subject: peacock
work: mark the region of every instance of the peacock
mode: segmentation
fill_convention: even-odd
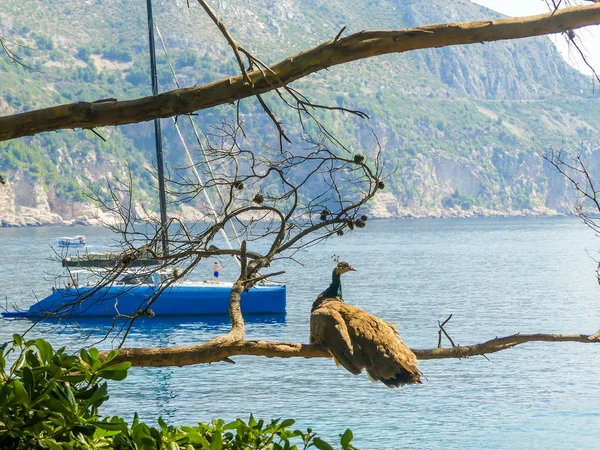
[[[311,309],[310,330],[310,343],[323,346],[332,356],[337,364],[343,366],[350,372],[358,376],[365,368],[372,381],[380,381],[389,387],[398,387],[406,384],[421,383],[420,378],[421,373],[417,366],[418,361],[415,355],[401,340],[397,330],[393,325],[357,307],[344,303],[342,296],[341,274],[356,270],[346,262],[339,262],[333,270],[331,284],[326,290],[319,294]]]

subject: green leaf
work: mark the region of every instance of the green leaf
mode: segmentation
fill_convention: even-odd
[[[4,374],[5,366],[6,368],[6,359],[5,350],[8,345],[8,343],[3,343],[5,344],[0,345],[0,373]],[[10,352],[6,352],[7,355]]]
[[[132,427],[132,435],[136,443],[140,444],[149,443],[147,442],[153,443],[154,441],[151,436],[151,430],[149,426],[142,422],[140,422],[134,427]],[[150,447],[153,448],[155,447]]]
[[[127,371],[131,366],[131,362],[125,361],[120,363],[112,365],[107,366],[98,371],[98,375],[106,379],[114,380],[119,381],[125,379],[127,375]]]
[[[72,431],[75,435],[79,434],[79,433],[85,436],[90,436],[94,435],[95,429],[94,425],[88,424],[77,424],[73,426]]]
[[[103,370],[115,370],[113,371],[122,370],[128,370],[131,366],[131,362],[127,361],[123,362],[105,367],[103,367]]]
[[[152,449],[157,448],[159,448],[156,441],[151,437],[147,436],[144,435],[136,441],[141,443],[144,447]]]
[[[59,384],[53,392],[54,396],[58,402],[64,406],[59,410],[66,413],[74,413],[76,410],[76,401],[73,393],[71,387],[67,384]]]
[[[103,362],[105,363],[103,364],[107,364],[110,362],[117,356],[118,352],[117,350],[111,350],[105,358]]]
[[[13,334],[13,339],[14,345],[19,347],[22,345],[23,341],[23,339],[21,335],[17,334]]]
[[[49,410],[59,413],[64,413],[66,416],[72,413],[71,409],[60,399],[51,398],[45,402],[45,406],[49,408]],[[53,393],[58,397],[57,390]]]
[[[92,367],[93,363],[93,361],[88,352],[85,348],[83,349],[81,349],[80,354],[82,360],[91,367]]]
[[[51,359],[54,353],[52,346],[45,340],[43,339],[37,339],[35,342],[35,346],[38,348],[40,356],[42,360],[42,361],[47,362]]]
[[[221,450],[222,448],[222,436],[220,431],[215,431],[212,436],[210,446],[210,450]]]
[[[29,395],[21,381],[16,379],[11,382],[15,396],[20,403],[28,407],[30,403]]]
[[[161,430],[166,431],[168,430],[168,426],[160,416],[157,421],[161,429]]]
[[[255,427],[257,423],[254,418],[252,414],[251,413],[248,422],[248,426],[251,427]]]
[[[353,438],[353,434],[351,430],[347,429],[341,437],[340,443],[341,443],[343,449],[347,448]]]
[[[35,391],[35,377],[32,370],[28,367],[26,365],[23,369],[22,378],[24,387],[27,392],[32,393]]]
[[[3,383],[0,387],[0,406],[5,405],[6,403],[7,397],[8,399],[10,389],[8,385]]]
[[[160,433],[156,428],[152,427],[151,428],[149,427],[150,434],[152,438],[155,442],[161,442],[162,438]]]
[[[39,441],[46,446],[51,450],[63,450],[63,447],[57,443],[54,439],[48,438],[46,438]]]
[[[286,428],[292,426],[296,421],[293,419],[285,419],[280,425],[281,428]]]
[[[181,430],[185,433],[188,439],[191,444],[201,445],[203,449],[210,449],[210,444],[208,441],[197,428],[188,426],[181,426]]]
[[[236,419],[236,420],[225,425],[224,425],[222,429],[225,430],[236,429],[240,426],[240,422],[243,423],[240,419]]]
[[[25,358],[27,362],[30,367],[36,368],[42,365],[42,362],[39,357],[35,352],[31,351],[27,351],[25,355]]]
[[[110,380],[119,381],[124,380],[127,376],[127,371],[123,370],[113,371],[115,370],[102,370],[98,372],[98,375],[105,379]]]
[[[108,387],[107,383],[103,383],[102,385],[98,386],[97,385],[93,387],[94,392],[89,398],[87,402],[87,407],[93,406],[97,407],[101,405],[104,401],[108,399]]]
[[[85,374],[71,374],[67,375],[64,375],[56,378],[61,381],[66,381],[73,384],[76,384],[80,382],[85,381],[87,377],[86,376]]]
[[[103,421],[102,422],[98,421],[92,421],[87,423],[103,430],[127,432],[128,428],[127,423],[123,421],[124,422],[113,421],[109,422]]]
[[[76,400],[74,396],[73,390],[70,385],[66,385],[63,387],[63,391],[68,401],[70,406],[72,407],[75,412],[77,405],[77,404]]]
[[[320,450],[333,450],[333,447],[327,443],[328,442],[322,440],[321,438],[315,437],[314,441],[313,442],[315,446],[316,447]]]
[[[224,420],[222,419],[213,419],[212,423],[215,429],[220,430],[222,430],[225,424]]]

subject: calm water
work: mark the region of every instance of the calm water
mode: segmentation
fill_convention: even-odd
[[[135,410],[148,422],[161,415],[171,424],[192,424],[199,420],[247,418],[250,413],[263,418],[296,418],[301,428],[311,427],[330,439],[351,426],[358,447],[365,449],[428,448],[506,448],[572,449],[600,448],[600,345],[569,343],[530,343],[497,354],[460,360],[423,361],[419,365],[429,380],[424,385],[393,390],[370,382],[365,374],[356,378],[326,359],[271,360],[257,357],[237,357],[235,365],[223,363],[182,368],[132,369],[127,380],[112,385],[112,397],[103,412],[131,419]],[[458,344],[469,344],[516,332],[593,333],[600,328],[600,289],[594,275],[600,240],[576,219],[558,218],[386,221],[370,222],[365,229],[299,255],[304,266],[287,266],[288,314],[284,317],[248,323],[248,338],[307,342],[310,306],[317,293],[328,285],[332,266],[330,255],[337,252],[359,270],[345,276],[344,293],[346,300],[397,324],[407,345],[419,349],[437,345],[437,321],[454,314],[446,328]],[[36,229],[0,229],[2,296],[24,308],[48,291],[43,274],[57,272],[57,264],[48,260],[55,236],[85,234],[93,250],[111,242],[107,231],[97,228],[40,228]],[[136,328],[129,346],[171,346],[201,343],[228,329],[228,322],[187,319],[167,322],[147,321]],[[87,321],[81,330],[43,325],[33,333],[48,338],[55,346],[76,344],[82,333],[102,325]],[[0,321],[0,341],[29,327],[28,321]],[[224,261],[223,278],[234,275],[235,262]],[[199,278],[211,276],[209,263]]]

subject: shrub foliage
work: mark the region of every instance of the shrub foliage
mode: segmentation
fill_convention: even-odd
[[[200,423],[196,426],[169,426],[160,417],[156,428],[140,421],[136,413],[131,426],[121,417],[103,417],[98,410],[109,397],[107,380],[119,381],[126,378],[130,362],[112,363],[117,352],[111,352],[104,360],[97,349],[82,349],[78,355],[69,355],[64,348],[56,350],[44,339],[26,340],[15,334],[12,341],[0,345],[0,448],[17,450],[34,449],[65,450],[96,449],[184,450],[255,449],[305,449],[312,447],[322,450],[333,449],[331,445],[319,437],[310,429],[305,432],[291,428],[295,421],[291,419],[266,422],[250,416],[248,421],[238,419],[229,423],[217,418],[208,424]],[[352,450],[352,432],[348,429],[340,438],[340,448]]]

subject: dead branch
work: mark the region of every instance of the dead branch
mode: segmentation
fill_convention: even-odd
[[[0,118],[0,141],[61,129],[88,128],[134,123],[185,114],[223,104],[276,89],[308,75],[329,67],[353,61],[391,53],[398,53],[419,49],[513,39],[563,32],[600,23],[600,3],[588,6],[576,6],[537,16],[435,25],[392,31],[364,31],[343,38],[332,40],[288,58],[272,66],[266,71],[257,69],[247,74],[252,83],[244,79],[244,74],[200,86],[175,90],[155,96],[126,101],[95,103],[81,102],[57,106]]]
[[[115,362],[124,361],[130,361],[133,366],[155,367],[182,366],[218,362],[233,356],[262,356],[270,358],[290,358],[294,357],[313,358],[326,358],[330,357],[327,351],[317,345],[302,344],[289,342],[274,342],[254,340],[242,340],[237,342],[213,344],[209,342],[201,345],[172,348],[124,348],[119,350]],[[450,348],[412,349],[418,359],[423,360],[455,358],[463,358],[497,352],[508,349],[527,342],[563,342],[600,343],[600,331],[592,335],[576,334],[514,334],[509,336],[492,339],[482,343],[466,346],[455,346]],[[103,352],[104,357],[109,352]]]
[[[574,189],[580,197],[579,201],[574,207],[575,214],[580,217],[587,226],[593,230],[596,234],[600,234],[600,225],[597,218],[592,216],[590,209],[596,213],[600,212],[600,191],[596,188],[593,177],[583,159],[581,152],[573,156],[564,151],[547,150],[546,152],[538,151],[538,155],[557,170]]]
[[[33,68],[26,64],[24,62],[9,46],[10,45],[18,47],[29,48],[17,43],[9,41],[1,36],[0,37],[0,47],[4,52],[10,63],[20,66],[31,71],[41,73],[41,71],[37,69]]]
[[[456,346],[451,338],[444,328],[444,324],[445,326],[452,317],[451,313],[446,320],[442,323],[438,322],[439,331],[438,332],[438,343],[437,348],[442,348],[442,333],[447,337],[453,347],[455,347]]]

